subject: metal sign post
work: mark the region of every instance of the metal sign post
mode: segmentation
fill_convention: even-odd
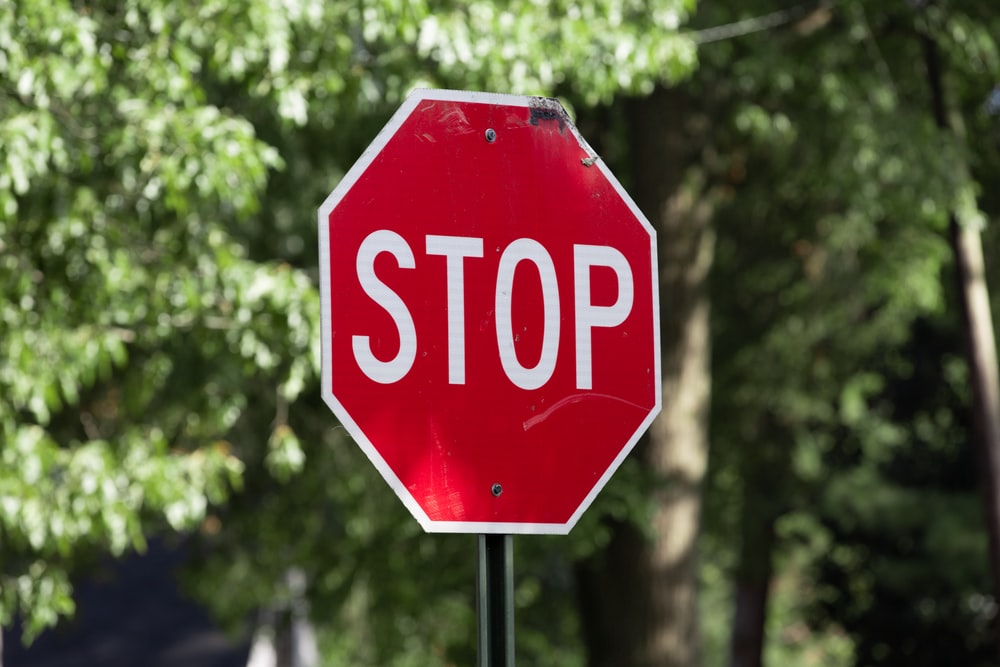
[[[512,535],[480,534],[478,542],[477,593],[478,621],[478,667],[514,667],[514,617],[513,594],[513,560]]]

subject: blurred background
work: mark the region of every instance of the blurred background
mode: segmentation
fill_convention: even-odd
[[[1000,256],[1000,11],[984,0],[723,0],[696,4],[693,0],[351,0],[0,0],[0,617],[4,665],[136,664],[442,667],[475,663],[475,536],[424,534],[319,398],[316,209],[413,87],[419,86],[557,96],[656,228],[660,242],[664,412],[569,536],[515,539],[517,660],[526,667],[997,665],[1000,546],[1000,424],[995,337]]]

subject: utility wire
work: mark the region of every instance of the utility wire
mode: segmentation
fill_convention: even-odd
[[[722,25],[695,31],[691,33],[695,43],[704,44],[726,40],[745,35],[768,30],[794,22],[821,8],[828,8],[836,4],[836,0],[820,0],[811,2],[804,2],[788,8]]]

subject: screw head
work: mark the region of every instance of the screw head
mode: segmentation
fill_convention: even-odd
[[[496,140],[497,136],[496,131],[492,128],[488,128],[485,132],[485,138],[488,143],[492,143]]]
[[[503,489],[500,483],[494,483],[491,488],[491,492],[494,497],[499,497],[502,493]]]

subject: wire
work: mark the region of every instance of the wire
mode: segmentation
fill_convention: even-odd
[[[754,33],[768,30],[788,24],[798,20],[818,9],[831,7],[836,4],[836,0],[819,0],[811,2],[804,2],[789,8],[750,18],[693,32],[692,36],[696,43],[703,44],[725,40]]]

